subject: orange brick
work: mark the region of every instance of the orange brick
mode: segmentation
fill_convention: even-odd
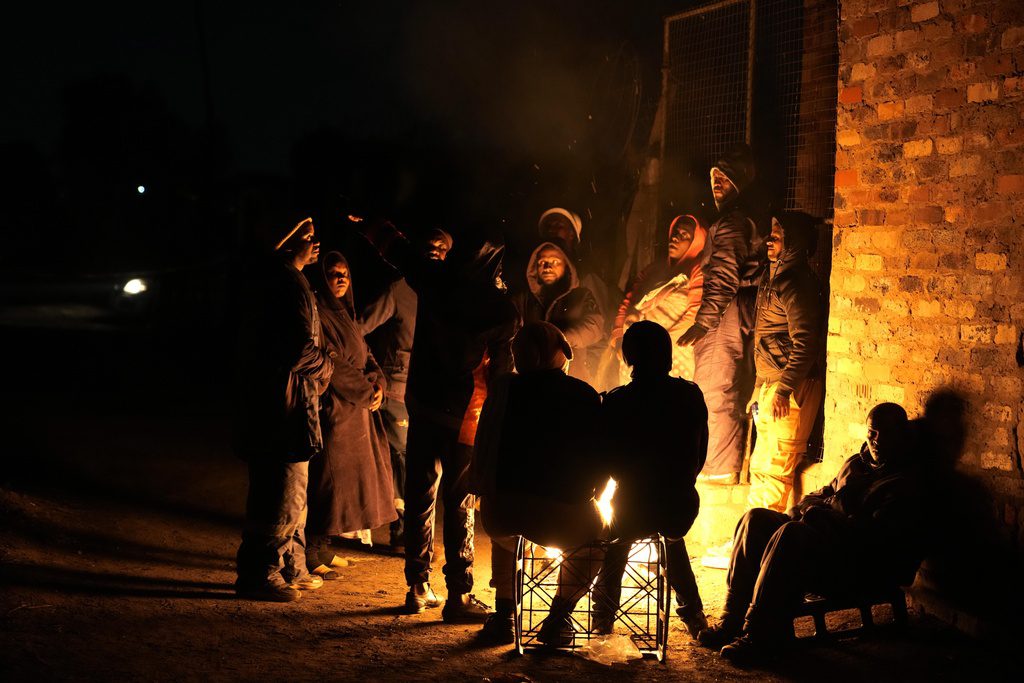
[[[853,37],[860,38],[877,33],[879,26],[879,20],[875,17],[868,17],[855,21],[850,24],[850,29]]]
[[[997,180],[997,191],[1001,194],[1015,194],[1024,193],[1024,175],[1002,175]]]
[[[859,184],[858,177],[858,171],[855,169],[849,169],[851,170],[837,171],[835,175],[835,183],[836,187],[855,187]]]
[[[886,102],[880,103],[877,107],[877,113],[879,120],[888,120],[900,117],[904,112],[904,102],[900,101],[894,102]]]
[[[859,86],[851,86],[842,89],[839,94],[839,102],[842,104],[854,104],[862,102],[863,98],[862,88]]]
[[[936,107],[943,108],[949,108],[956,107],[962,104],[964,100],[964,94],[958,90],[953,88],[950,88],[938,91],[934,97],[934,103]]]
[[[960,26],[968,33],[979,33],[985,30],[988,26],[988,21],[981,15],[972,14],[961,17],[960,22]]]
[[[929,200],[930,196],[929,187],[917,187],[910,190],[909,197],[908,196],[909,201],[920,202]]]

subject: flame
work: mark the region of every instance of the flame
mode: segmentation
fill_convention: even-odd
[[[614,513],[612,503],[613,498],[617,488],[617,481],[613,478],[609,477],[608,481],[605,486],[602,492],[594,501],[605,527],[610,526]]]
[[[562,550],[554,547],[545,547],[544,549],[546,558],[551,559],[558,560],[562,558]]]
[[[346,217],[350,222],[359,223],[363,221],[363,218],[359,216],[350,214]]]

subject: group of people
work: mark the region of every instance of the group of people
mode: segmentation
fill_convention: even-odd
[[[791,506],[792,483],[822,402],[824,302],[807,257],[814,244],[815,222],[805,214],[780,212],[763,229],[743,198],[756,173],[749,148],[739,147],[715,163],[709,177],[719,217],[707,227],[693,215],[679,215],[668,226],[667,256],[642,271],[615,311],[609,287],[577,255],[583,225],[578,215],[563,208],[550,209],[539,220],[540,241],[528,259],[523,286],[510,295],[501,271],[503,247],[487,242],[458,246],[450,233],[436,229],[414,242],[388,223],[374,223],[362,235],[402,275],[379,298],[357,311],[349,264],[339,251],[321,256],[313,222],[306,218],[280,239],[272,257],[247,276],[240,338],[239,451],[250,468],[246,524],[238,554],[238,595],[289,602],[337,577],[328,540],[339,536],[369,543],[371,530],[390,524],[391,547],[404,548],[408,614],[439,607],[446,623],[484,622],[482,638],[509,643],[514,635],[514,548],[519,535],[543,545],[572,548],[600,538],[610,541],[599,575],[561,584],[540,640],[557,645],[572,639],[571,611],[595,578],[603,598],[594,602],[596,630],[613,629],[617,589],[632,541],[659,532],[668,540],[668,572],[680,616],[692,636],[737,660],[778,639],[778,621],[795,595],[821,576],[792,558],[822,551],[840,535],[846,549],[861,541],[862,523],[876,524],[880,507],[905,491],[889,474],[902,466],[895,434],[907,415],[885,405],[871,415],[866,450],[850,460],[831,486]],[[721,624],[709,629],[683,539],[700,510],[695,483],[737,484],[745,449],[748,412],[756,423],[748,512],[737,528],[729,574],[729,601]],[[484,526],[492,539],[494,611],[473,596],[474,518],[478,500]],[[438,497],[443,502],[446,600],[439,599],[430,585]],[[593,502],[595,491],[610,477],[617,482],[614,523],[604,525]],[[606,386],[608,355],[622,357],[621,387],[598,393]]]

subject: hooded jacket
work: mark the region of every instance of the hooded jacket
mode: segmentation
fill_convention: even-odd
[[[236,406],[236,451],[246,461],[307,461],[321,451],[323,445],[319,415],[320,396],[333,370],[333,363],[324,347],[321,335],[321,325],[314,296],[304,275],[278,253],[258,266],[243,279],[252,284],[242,305],[238,344],[238,400]]]
[[[666,328],[674,339],[691,325],[702,302],[703,285],[702,256],[707,237],[707,230],[693,216],[680,216],[673,220],[669,228],[669,239],[677,221],[686,218],[693,219],[695,226],[693,240],[684,256],[676,261],[670,258],[652,263],[638,274],[632,287],[620,305],[611,337],[618,339],[623,336],[626,318],[631,314],[637,314],[641,319],[654,321]]]
[[[322,256],[321,263],[311,275],[321,313],[324,341],[334,360],[334,368],[328,388],[321,400],[321,421],[323,426],[324,456],[316,459],[310,464],[308,530],[316,535],[331,535],[378,527],[396,519],[390,454],[380,414],[369,410],[374,396],[374,384],[386,390],[386,382],[363,337],[362,332],[354,318],[354,293],[352,284],[341,299],[336,298],[327,286],[325,268],[333,259],[348,264],[340,252],[331,252]]]
[[[694,322],[709,331],[716,329],[729,306],[743,290],[750,290],[748,307],[745,324],[752,324],[749,315],[755,295],[756,287],[764,267],[762,251],[763,240],[759,234],[754,222],[743,208],[737,198],[721,207],[720,217],[711,225],[702,257],[703,283],[702,301]]]
[[[516,298],[516,305],[524,322],[546,321],[561,329],[573,351],[573,361],[570,365],[570,375],[589,382],[594,374],[586,350],[600,342],[604,335],[604,317],[592,292],[588,288],[581,286],[576,268],[563,250],[552,242],[543,242],[533,251],[525,271],[530,291],[520,293]],[[543,288],[537,279],[539,254],[546,249],[554,249],[559,253],[566,267],[566,272],[562,279],[552,285],[553,295],[549,301],[545,301]]]
[[[381,297],[367,306],[359,320],[360,326],[388,381],[388,398],[404,403],[414,335],[417,300],[416,294],[403,277],[391,284]]]
[[[823,303],[818,280],[811,269],[803,252],[788,249],[763,273],[756,300],[756,320],[754,336],[754,356],[758,385],[768,382],[778,382],[777,393],[783,396],[789,396],[804,379],[817,371],[823,346]]]

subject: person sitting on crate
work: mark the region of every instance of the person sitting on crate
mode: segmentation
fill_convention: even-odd
[[[739,666],[754,664],[789,644],[793,638],[793,614],[808,591],[827,596],[840,593],[871,594],[912,583],[927,546],[925,482],[924,473],[905,410],[895,403],[883,403],[874,407],[867,416],[867,440],[858,453],[848,458],[830,484],[806,496],[786,514],[758,507],[746,513],[736,526],[727,580],[728,591],[720,625],[704,630],[699,637],[700,644],[720,651],[722,657]]]
[[[516,550],[519,535],[546,547],[573,548],[597,539],[603,529],[600,516],[592,501],[595,487],[608,478],[596,457],[588,434],[594,433],[599,418],[600,396],[588,384],[565,374],[574,353],[562,332],[551,323],[540,321],[525,324],[512,341],[512,351],[517,373],[498,380],[488,395],[481,413],[470,476],[473,492],[480,496],[482,522],[492,541],[492,585],[496,591],[495,612],[489,616],[480,633],[480,640],[492,643],[514,642]],[[587,586],[561,581],[553,610],[585,591]],[[578,568],[563,566],[563,577],[580,577]]]
[[[678,601],[677,611],[693,639],[708,625],[684,540],[699,511],[699,499],[694,482],[706,459],[708,442],[707,409],[701,390],[693,382],[668,375],[673,365],[673,345],[668,331],[653,321],[640,321],[627,328],[622,340],[623,359],[631,369],[631,382],[609,392],[604,399],[601,421],[610,474],[617,482],[612,530],[618,541],[609,545],[593,596],[594,628],[598,633],[612,633],[619,602],[621,583],[632,542],[659,532],[667,539],[667,579]]]

